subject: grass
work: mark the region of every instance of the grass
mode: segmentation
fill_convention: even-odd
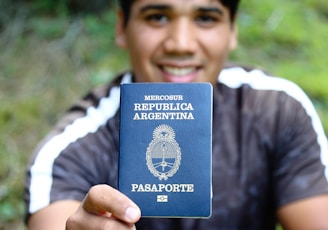
[[[113,30],[115,22],[115,14],[111,11],[107,11],[100,15],[89,15],[81,17],[73,17],[66,14],[52,15],[35,14],[27,5],[19,5],[9,18],[0,14],[0,128],[0,229],[24,229],[22,222],[24,207],[22,200],[23,182],[26,164],[36,143],[47,133],[65,110],[92,87],[108,81],[118,72],[128,67],[126,54],[115,47]],[[302,87],[314,102],[327,132],[328,128],[328,64],[328,44],[326,40],[328,33],[328,8],[325,0],[307,0],[295,2],[279,0],[270,0],[260,3],[254,0],[242,1],[239,18],[240,48],[232,54],[231,59],[246,64],[256,65],[280,76],[294,81]]]

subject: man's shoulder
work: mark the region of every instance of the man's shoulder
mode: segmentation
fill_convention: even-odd
[[[298,85],[291,81],[287,79],[273,75],[264,70],[260,68],[254,68],[240,65],[230,64],[225,67],[221,72],[218,78],[218,84],[222,84],[229,88],[234,90],[237,89],[245,88],[249,89],[258,94],[263,95],[267,94],[272,95],[272,93],[277,94],[284,94],[300,102],[308,101],[309,100],[307,96],[304,92]]]
[[[81,99],[72,105],[65,115],[71,119],[69,120],[75,120],[81,117],[84,117],[92,114],[89,113],[99,113],[99,115],[103,115],[106,117],[111,116],[111,110],[117,110],[116,106],[119,102],[120,94],[120,84],[123,82],[129,82],[131,77],[129,72],[123,74],[119,74],[108,83],[96,86],[92,89]]]
[[[290,80],[272,75],[261,69],[257,68],[252,68],[235,65],[230,65],[223,69],[220,74],[218,80],[219,87],[224,88],[223,93],[225,97],[240,103],[242,98],[243,105],[250,107],[255,111],[265,111],[269,114],[274,111],[284,112],[289,114],[296,112],[290,108],[294,108],[307,114],[311,114],[311,116],[316,117],[316,113],[312,103],[308,96],[299,86]]]
[[[129,82],[131,77],[129,72],[117,76],[109,83],[97,86],[91,90],[81,99],[74,103],[62,117],[58,120],[56,124],[50,132],[39,145],[36,149],[36,151],[40,150],[45,144],[54,139],[54,137],[65,137],[64,140],[70,143],[75,141],[80,138],[85,136],[90,133],[96,132],[99,128],[107,123],[110,119],[115,117],[119,109],[120,99],[120,91],[119,87],[121,82]]]
[[[113,88],[115,89],[119,88],[119,87],[121,83],[130,82],[132,81],[132,74],[129,72],[122,72],[124,73],[120,73],[111,79],[110,80],[110,81],[103,84],[97,86],[90,90],[88,94],[82,99],[86,101],[89,100],[94,102],[93,104],[97,106],[97,101],[101,100],[101,98],[108,97],[112,96],[111,95],[110,93]]]

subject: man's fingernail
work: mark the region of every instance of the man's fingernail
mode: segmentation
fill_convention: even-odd
[[[128,209],[127,207],[125,214],[128,220],[132,222],[134,222],[138,220],[140,215],[139,211],[135,208],[129,207]]]

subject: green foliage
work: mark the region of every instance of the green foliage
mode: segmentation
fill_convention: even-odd
[[[128,68],[128,58],[126,53],[115,47],[114,40],[115,12],[109,10],[102,13],[80,16],[68,14],[67,0],[39,0],[21,1],[0,0],[0,8],[7,7],[7,11],[0,11],[0,125],[0,229],[23,229],[22,221],[23,215],[22,188],[25,166],[30,155],[37,142],[48,132],[62,113],[75,101],[93,87],[108,81],[118,72]],[[244,64],[261,67],[278,76],[290,79],[300,85],[313,101],[324,124],[326,132],[328,132],[328,64],[328,45],[326,41],[328,36],[328,5],[325,0],[312,0],[294,1],[272,0],[265,1],[243,0],[238,20],[240,39],[239,48],[231,54],[231,59]],[[18,3],[13,7],[13,2]]]
[[[279,225],[277,225],[276,230],[283,230],[283,228]]]
[[[289,79],[297,83],[310,97],[314,102],[323,121],[326,132],[328,131],[328,77],[327,79],[328,67],[327,63],[328,59],[327,51],[328,49],[328,44],[325,39],[328,35],[328,6],[324,0],[290,1],[277,0],[260,2],[253,0],[242,1],[238,24],[239,28],[240,41],[238,50],[232,54],[232,59],[250,65],[256,65],[265,69],[278,76]]]
[[[94,13],[98,13],[115,5],[116,1],[100,0],[92,0],[94,1],[86,0],[20,0],[20,3],[26,3],[34,14],[44,15],[63,16],[83,14]],[[4,1],[10,1],[8,0],[1,0]]]
[[[68,13],[68,0],[33,0],[31,6],[33,11],[39,13],[45,13],[49,14],[50,13],[58,15],[67,15]]]

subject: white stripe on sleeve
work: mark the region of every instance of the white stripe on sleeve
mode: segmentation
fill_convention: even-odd
[[[31,168],[30,199],[29,213],[33,213],[50,204],[50,195],[52,183],[52,169],[55,160],[66,147],[80,138],[85,136],[89,133],[96,132],[98,128],[107,122],[107,120],[114,116],[119,108],[120,99],[120,91],[119,87],[113,87],[110,91],[109,96],[101,99],[97,108],[93,107],[88,108],[85,116],[77,119],[71,124],[66,127],[62,133],[55,136],[44,145],[39,152]],[[131,81],[131,74],[127,73],[122,79],[122,83]]]
[[[258,70],[254,70],[249,72],[239,67],[225,69],[221,72],[219,76],[218,81],[232,88],[239,88],[242,84],[247,84],[253,88],[259,90],[271,90],[282,91],[294,98],[302,105],[312,121],[312,125],[314,129],[317,134],[317,141],[321,149],[321,161],[325,168],[325,175],[328,182],[328,142],[322,126],[321,121],[312,103],[306,94],[294,83],[285,79],[280,78],[276,77],[272,77],[267,75],[262,71]]]

